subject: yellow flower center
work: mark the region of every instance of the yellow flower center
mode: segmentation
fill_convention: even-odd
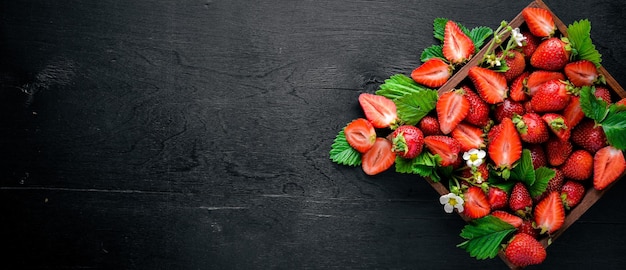
[[[472,154],[470,154],[469,158],[471,162],[474,162],[479,159],[478,154],[476,153]]]
[[[454,198],[450,198],[448,203],[453,206],[457,205],[457,200]]]

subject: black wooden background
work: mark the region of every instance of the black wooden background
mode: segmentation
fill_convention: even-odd
[[[454,245],[462,241],[458,235],[464,223],[458,216],[445,214],[438,202],[438,194],[422,179],[389,171],[369,178],[360,169],[336,165],[327,158],[334,136],[349,121],[362,115],[356,99],[360,92],[374,92],[383,80],[396,73],[409,74],[419,63],[420,51],[436,42],[432,36],[432,20],[437,17],[451,18],[469,27],[483,25],[495,28],[503,20],[510,20],[527,5],[527,1],[411,1],[367,0],[271,1],[245,0],[125,1],[120,0],[74,1],[4,0],[0,5],[0,263],[3,269],[505,269],[499,258],[479,262]],[[623,196],[626,184],[621,181],[548,249],[548,259],[538,269],[617,269],[626,266],[626,214]],[[587,17],[593,24],[592,36],[603,57],[603,64],[621,84],[626,84],[626,21],[621,18],[626,8],[622,1],[577,1],[551,0],[546,2],[566,24]]]

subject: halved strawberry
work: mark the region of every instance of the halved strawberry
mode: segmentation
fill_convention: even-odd
[[[565,80],[565,76],[563,73],[556,71],[536,70],[531,72],[528,77],[525,83],[526,84],[527,92],[530,96],[533,96],[542,84],[548,81],[555,80]]]
[[[459,64],[464,62],[471,58],[475,51],[474,43],[460,28],[455,22],[450,20],[446,24],[444,30],[443,49],[443,54],[446,59],[452,64]]]
[[[347,141],[349,145],[359,152],[364,153],[368,151],[374,144],[376,140],[376,134],[375,130],[370,121],[366,119],[362,118],[358,118],[349,123],[344,129],[344,133]]]
[[[418,156],[422,152],[424,135],[421,130],[414,126],[410,125],[402,125],[395,130],[391,135],[391,138],[393,146],[392,150],[399,156],[406,159],[412,159]]]
[[[541,230],[540,234],[546,233],[550,234],[561,228],[564,222],[565,218],[565,213],[563,204],[559,192],[554,191],[549,194],[535,206],[534,213],[534,218],[536,226]]]
[[[522,145],[520,137],[511,119],[509,118],[504,118],[500,124],[501,130],[497,133],[495,137],[491,138],[488,147],[488,153],[496,168],[505,168],[510,169],[515,162],[521,157],[522,151]]]
[[[390,99],[383,96],[367,93],[361,93],[358,100],[363,110],[366,117],[372,124],[376,128],[385,128],[395,124],[397,120],[397,111],[395,103]]]
[[[378,137],[375,142],[371,149],[365,153],[362,157],[362,168],[365,173],[369,175],[375,175],[382,172],[387,170],[393,165],[395,161],[396,155],[392,150],[392,143],[388,140],[384,138]]]
[[[434,88],[438,88],[445,84],[452,74],[452,70],[450,65],[439,58],[433,57],[435,58],[431,58],[415,69],[411,72],[411,77],[414,81],[427,87]]]
[[[542,116],[542,118],[552,132],[554,134],[560,139],[564,141],[568,141],[571,135],[571,130],[563,116],[555,113],[547,113]]]
[[[484,131],[480,128],[464,123],[459,123],[456,128],[452,130],[451,135],[454,138],[458,140],[461,146],[461,151],[466,152],[473,148],[478,149],[484,148],[485,144],[484,139]]]
[[[491,210],[486,194],[482,190],[481,188],[475,186],[471,186],[464,194],[464,209],[463,214],[470,218],[474,219],[483,217],[489,214]]]
[[[563,110],[568,105],[571,96],[568,90],[569,86],[566,82],[558,80],[551,80],[542,84],[532,96],[531,101],[531,105],[534,111],[538,113],[547,112],[555,112]]]
[[[522,10],[522,15],[528,27],[532,34],[538,37],[551,37],[555,32],[556,27],[553,16],[548,10],[541,8],[527,7]]]
[[[598,190],[602,190],[612,183],[616,181],[626,168],[626,162],[622,151],[612,146],[607,146],[595,152],[594,159],[594,167],[593,178],[594,188]]]
[[[571,129],[574,130],[574,129],[585,116],[585,115],[580,106],[580,97],[578,96],[571,96],[570,101],[567,106],[566,106],[562,112],[562,114]]]
[[[469,69],[468,75],[481,98],[486,102],[490,104],[495,104],[503,101],[507,97],[508,89],[506,78],[504,76],[501,72],[497,72],[493,70],[477,66],[474,66]]]
[[[472,90],[469,86],[463,86],[462,88],[465,93],[465,96],[468,100],[470,104],[470,109],[468,114],[463,121],[479,127],[485,127],[490,121],[490,108],[488,104],[478,96],[478,94]]]
[[[440,95],[435,108],[440,125],[440,129],[444,134],[448,134],[466,117],[470,109],[469,101],[465,97],[464,91],[460,90],[453,90]]]
[[[571,83],[578,87],[585,86],[590,86],[594,84],[598,78],[599,74],[597,68],[594,63],[588,60],[577,60],[579,61],[572,62],[565,65],[564,71],[567,77]]]
[[[538,69],[542,69],[552,71],[557,71],[563,69],[566,64],[569,63],[569,60],[571,52],[571,45],[564,40],[554,37],[543,41],[537,48],[533,54],[530,59],[530,65]]]
[[[424,143],[426,147],[432,154],[438,154],[441,158],[441,163],[440,165],[444,167],[457,164],[459,161],[459,154],[461,150],[460,143],[455,139],[451,137],[445,136],[439,136],[426,136],[424,139]]]
[[[491,213],[493,216],[497,217],[513,226],[513,227],[518,228],[522,225],[523,221],[523,219],[518,216],[512,214],[508,212],[501,210],[496,210]]]
[[[504,251],[505,256],[509,262],[518,267],[523,267],[540,264],[544,261],[547,255],[546,251],[542,244],[531,235],[524,233],[517,233],[512,238],[505,248]]]
[[[521,102],[527,100],[528,96],[526,92],[526,87],[524,83],[527,78],[528,78],[529,74],[529,72],[523,72],[511,82],[509,94],[510,99],[517,102]]]

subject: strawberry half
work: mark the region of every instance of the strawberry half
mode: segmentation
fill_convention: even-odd
[[[490,214],[508,223],[516,228],[518,228],[522,225],[523,221],[523,219],[518,216],[512,214],[508,212],[501,210],[496,210]]]
[[[580,105],[580,97],[578,96],[571,96],[570,101],[567,106],[566,106],[562,112],[562,114],[566,121],[572,129],[574,132],[575,128],[585,116]]]
[[[507,207],[508,205],[508,194],[502,189],[494,186],[490,186],[487,194],[489,202],[491,209],[502,209]]]
[[[536,70],[531,72],[527,79],[525,83],[526,84],[527,92],[530,96],[533,96],[542,84],[548,81],[555,80],[565,80],[565,76],[562,72],[554,71]]]
[[[418,156],[422,152],[424,136],[421,130],[414,126],[408,125],[402,125],[395,130],[391,135],[391,138],[393,146],[392,150],[396,153],[396,155],[402,158],[408,159],[412,159]]]
[[[358,99],[366,117],[372,124],[376,128],[386,128],[391,126],[395,124],[397,120],[397,111],[395,103],[390,99],[383,96],[367,93],[361,93]]]
[[[541,230],[540,234],[546,233],[550,234],[561,228],[564,222],[565,218],[565,214],[564,207],[562,201],[560,197],[560,193],[555,191],[549,194],[535,206],[534,214],[534,218],[536,226]]]
[[[470,218],[474,219],[483,217],[489,214],[491,210],[486,194],[482,190],[481,188],[475,186],[471,186],[464,194],[464,209],[463,214]]]
[[[441,130],[444,134],[448,134],[468,115],[470,108],[470,103],[465,97],[464,91],[460,90],[453,90],[443,94],[439,97],[435,108],[440,125]]]
[[[512,237],[512,238],[505,248],[504,253],[507,260],[517,267],[525,267],[531,265],[536,265],[542,263],[545,259],[547,255],[546,251],[542,244],[532,236],[525,233],[518,233]]]
[[[460,28],[454,21],[449,20],[446,24],[444,30],[443,49],[442,49],[444,57],[452,64],[459,64],[464,62],[471,58],[475,51],[474,43]]]
[[[578,61],[572,62],[565,65],[564,71],[567,77],[571,83],[578,87],[586,86],[590,86],[594,84],[598,78],[599,74],[597,68],[594,63],[588,60],[580,60]]]
[[[555,32],[556,27],[553,16],[548,10],[541,8],[527,7],[522,10],[522,15],[529,29],[532,34],[538,37],[551,37]]]
[[[612,146],[607,146],[595,152],[594,159],[594,165],[593,180],[594,188],[598,190],[602,190],[612,183],[616,181],[626,168],[626,162],[622,151]]]
[[[564,67],[569,61],[571,50],[570,44],[558,38],[554,37],[546,40],[539,44],[539,45],[533,54],[530,59],[530,65],[538,69],[542,69],[552,71],[557,71],[563,69]]]
[[[451,137],[445,136],[426,136],[424,139],[424,143],[426,147],[432,154],[438,154],[441,158],[441,166],[445,167],[446,166],[454,165],[458,164],[459,160],[459,154],[461,150],[460,143],[455,139]]]
[[[520,137],[511,119],[509,118],[504,118],[498,126],[501,126],[501,130],[492,138],[490,140],[488,147],[488,153],[496,168],[505,168],[510,169],[515,162],[521,157],[522,151],[522,145]]]
[[[451,136],[459,141],[461,147],[461,151],[465,152],[471,149],[480,149],[485,146],[484,139],[484,131],[480,128],[467,124],[463,123],[459,123],[453,131],[452,129]]]
[[[356,150],[361,153],[366,153],[374,144],[376,140],[376,133],[374,128],[370,121],[366,119],[362,118],[358,118],[349,123],[344,129],[344,133],[348,144]]]
[[[445,84],[452,74],[452,70],[449,64],[448,64],[441,59],[434,57],[436,58],[431,58],[415,69],[411,72],[411,77],[414,81],[427,87],[434,88],[438,88]]]
[[[507,96],[508,88],[506,79],[502,73],[489,69],[477,66],[474,66],[469,69],[468,75],[481,98],[486,102],[490,104],[495,104],[503,101]]]
[[[526,87],[524,83],[527,79],[529,75],[529,73],[528,72],[524,72],[511,81],[509,96],[513,101],[520,102],[524,101],[528,99],[528,95],[526,92]]]
[[[369,175],[375,175],[387,170],[394,164],[396,156],[392,149],[392,144],[388,139],[378,137],[375,142],[371,149],[362,155],[362,168],[365,173]]]

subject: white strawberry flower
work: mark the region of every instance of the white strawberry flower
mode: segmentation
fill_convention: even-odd
[[[518,47],[522,47],[523,45],[523,41],[527,40],[526,39],[520,32],[520,29],[518,28],[513,28],[511,32],[511,39],[512,37],[515,41]]]
[[[453,193],[449,193],[441,196],[439,200],[442,205],[444,205],[444,211],[447,213],[452,213],[455,208],[457,209],[459,213],[463,212],[464,210],[464,200],[459,196]]]
[[[483,160],[486,156],[486,152],[484,150],[476,149],[475,148],[468,151],[463,154],[463,158],[466,162],[467,166],[472,167],[476,167],[480,166],[483,162]]]

